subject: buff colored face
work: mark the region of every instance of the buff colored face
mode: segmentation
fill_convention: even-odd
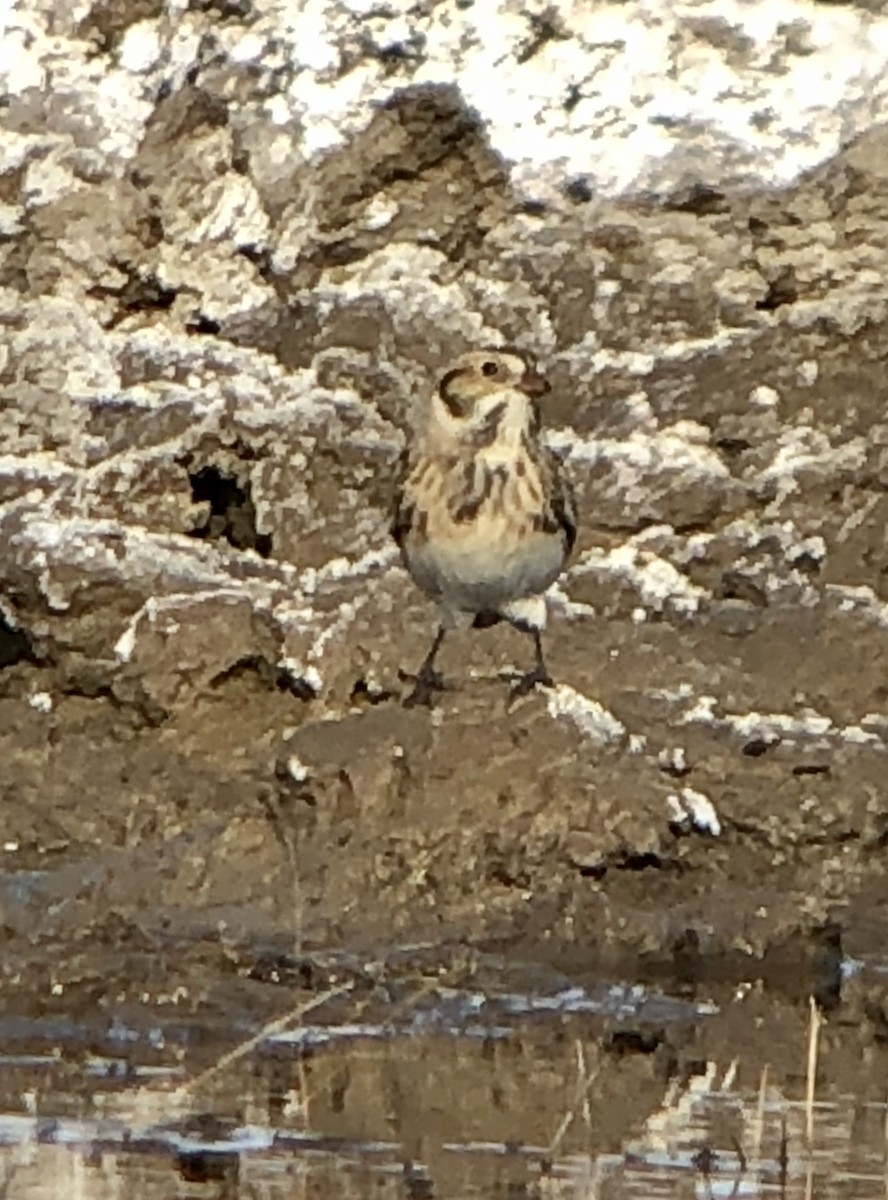
[[[504,393],[521,392],[533,402],[551,390],[549,384],[525,355],[511,350],[474,351],[461,357],[453,368],[444,375],[439,386],[439,395],[452,418],[469,420],[479,408],[489,408],[489,404]]]

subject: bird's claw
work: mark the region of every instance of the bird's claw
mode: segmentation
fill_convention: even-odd
[[[530,693],[538,687],[544,687],[549,688],[554,687],[554,681],[545,666],[538,665],[522,676],[510,691],[510,703]]]
[[[412,708],[421,706],[431,708],[435,694],[446,690],[446,686],[442,675],[438,671],[430,670],[420,672],[415,678],[415,687],[402,703],[405,708]]]

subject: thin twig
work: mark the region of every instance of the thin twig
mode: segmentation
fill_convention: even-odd
[[[762,1177],[762,1159],[761,1155],[764,1136],[765,1116],[765,1108],[767,1093],[769,1065],[765,1063],[761,1075],[753,1139],[751,1147],[752,1165],[756,1180],[760,1186]]]
[[[888,1200],[888,1103],[886,1101],[884,1127],[885,1152],[884,1163],[884,1179],[886,1200]]]
[[[597,1200],[599,1192],[598,1167],[597,1159],[593,1160],[592,1128],[592,1116],[589,1095],[593,1080],[589,1075],[583,1043],[578,1038],[575,1043],[575,1049],[577,1061],[578,1087],[581,1093],[581,1111],[587,1134],[587,1155],[584,1200]]]
[[[286,1030],[289,1026],[329,1001],[352,990],[355,982],[349,981],[328,990],[267,1023],[254,1035],[224,1055],[219,1060],[196,1077],[177,1088],[176,1092],[184,1094],[192,1092],[222,1071],[248,1054],[269,1037]]]
[[[816,1078],[819,1049],[819,1040],[822,1018],[816,1002],[813,996],[809,998],[810,1012],[806,1081],[806,1136],[809,1154],[813,1153],[814,1125],[814,1109],[816,1089]]]
[[[814,1112],[816,1089],[816,1078],[818,1061],[820,1032],[822,1021],[822,1016],[813,996],[809,998],[810,1013],[806,1081],[806,1135],[807,1151],[806,1184],[805,1194],[806,1200],[811,1200],[813,1193],[814,1154]]]

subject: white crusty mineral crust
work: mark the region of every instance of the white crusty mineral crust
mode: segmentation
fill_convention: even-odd
[[[692,828],[716,837],[721,834],[721,823],[711,799],[701,792],[689,787],[683,787],[679,793],[671,793],[665,797],[670,823],[681,826],[688,825]]]
[[[310,155],[338,149],[365,126],[371,107],[393,90],[382,56],[396,47],[404,51],[398,84],[454,84],[479,115],[494,150],[512,165],[512,180],[529,195],[551,197],[559,182],[582,177],[596,194],[608,196],[676,183],[688,174],[718,185],[730,177],[771,184],[785,183],[835,153],[844,141],[869,125],[880,98],[887,97],[888,17],[848,7],[814,6],[804,0],[776,0],[766,5],[730,0],[674,4],[669,0],[634,0],[590,5],[582,0],[552,6],[508,0],[463,8],[436,5],[423,17],[404,1],[363,12],[361,27],[370,53],[343,71],[355,19],[351,7],[331,0],[311,0],[301,8],[299,23],[275,23],[273,3],[263,9],[289,45],[294,73],[285,97],[293,118],[303,123],[302,153]]]
[[[560,684],[546,692],[548,712],[553,719],[565,717],[572,721],[582,736],[592,742],[605,743],[621,742],[626,737],[626,730],[623,724],[600,704],[566,684]]]
[[[740,0],[634,0],[594,4],[573,0],[557,5],[500,0],[476,6],[435,5],[422,12],[403,0],[361,13],[358,39],[354,7],[335,0],[308,0],[296,10],[285,0],[262,0],[242,23],[232,19],[212,32],[231,70],[254,64],[278,72],[280,83],[267,103],[269,120],[294,130],[295,148],[303,159],[336,151],[367,126],[376,105],[408,85],[453,85],[477,113],[493,149],[510,164],[513,183],[530,195],[552,197],[566,180],[583,179],[598,197],[672,186],[691,177],[715,186],[733,179],[780,185],[827,159],[855,134],[868,128],[888,95],[888,15],[851,6],[813,5],[804,0],[748,4]],[[54,80],[54,104],[42,138],[65,136],[75,104],[80,121],[95,128],[94,143],[108,159],[129,158],[139,145],[153,105],[144,80],[181,85],[183,73],[193,65],[212,16],[184,12],[171,2],[160,16],[128,26],[117,49],[114,67],[97,58],[94,45],[73,35],[78,23],[71,13],[59,24],[55,5],[12,2],[0,35],[0,87],[15,97],[44,94],[48,75]]]
[[[637,544],[638,538],[629,538],[627,542],[609,551],[593,549],[585,553],[568,572],[568,579],[577,580],[589,574],[626,582],[636,591],[645,608],[657,612],[669,609],[680,614],[690,615],[696,612],[707,596],[704,590],[693,583],[669,561]]]

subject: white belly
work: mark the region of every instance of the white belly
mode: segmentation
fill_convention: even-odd
[[[485,522],[483,531],[475,525],[452,536],[411,545],[407,552],[408,569],[419,587],[449,610],[468,613],[499,612],[512,601],[542,593],[554,582],[562,570],[564,550],[561,538],[554,534],[533,531],[518,539],[502,528],[493,528]]]

